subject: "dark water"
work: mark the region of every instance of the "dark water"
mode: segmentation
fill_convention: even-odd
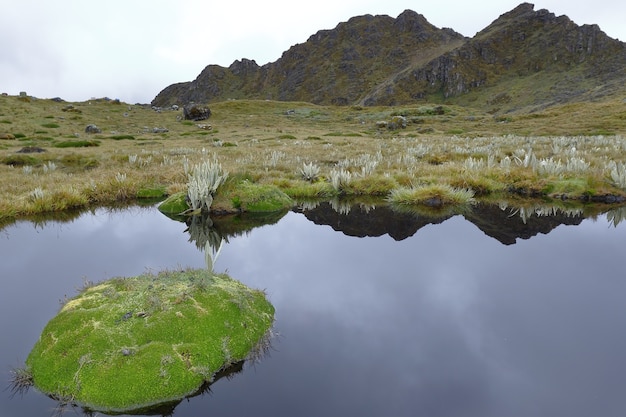
[[[528,217],[510,208],[487,207],[462,215],[447,214],[438,218],[395,214],[384,208],[354,208],[347,214],[340,214],[324,204],[304,213],[289,212],[277,222],[241,234],[242,222],[215,224],[217,230],[228,238],[215,267],[250,286],[265,289],[276,310],[276,330],[280,333],[270,357],[230,379],[217,381],[209,394],[183,401],[174,411],[175,416],[511,416],[626,416],[626,273],[626,222],[616,225],[603,214],[588,218],[578,213]],[[131,208],[123,211],[97,210],[67,222],[17,223],[0,230],[0,315],[2,376],[6,382],[9,370],[22,364],[46,323],[59,309],[59,299],[74,295],[85,279],[96,281],[169,268],[205,266],[202,232],[196,229],[192,243],[185,224],[171,220],[152,209]],[[0,392],[0,417],[50,416],[57,403],[32,390],[24,396],[10,397],[10,391]]]

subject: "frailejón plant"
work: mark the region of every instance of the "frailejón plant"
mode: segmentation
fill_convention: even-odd
[[[213,196],[219,186],[225,182],[228,177],[228,172],[223,171],[221,166],[215,158],[212,160],[207,160],[199,164],[195,165],[188,176],[188,196],[191,207],[194,211],[199,210],[209,210],[213,201]]]

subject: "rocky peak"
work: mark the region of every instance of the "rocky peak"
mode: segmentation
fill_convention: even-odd
[[[181,105],[190,101],[207,102],[234,98],[269,99],[287,101],[306,101],[318,104],[337,104],[394,105],[426,100],[436,102],[449,101],[473,92],[486,91],[506,100],[508,109],[497,107],[488,111],[508,111],[523,106],[572,101],[592,90],[597,94],[605,94],[618,87],[623,90],[626,83],[626,44],[610,38],[596,25],[578,26],[566,16],[557,16],[545,9],[535,11],[532,3],[524,3],[501,15],[488,26],[470,39],[450,29],[440,29],[429,23],[423,15],[407,9],[395,18],[383,15],[366,15],[354,17],[332,29],[320,30],[303,43],[292,46],[275,62],[260,66],[253,60],[244,58],[235,61],[227,68],[214,65],[208,65],[194,81],[175,84],[163,90],[152,102],[155,106]],[[516,98],[509,90],[505,83],[521,93]],[[488,103],[491,99],[481,98],[477,103]]]
[[[233,75],[246,75],[250,73],[256,72],[260,67],[255,60],[246,59],[245,57],[240,60],[235,60],[228,68]]]
[[[510,11],[502,14],[498,20],[502,19],[507,20],[514,19],[521,16],[526,15],[530,13],[534,13],[534,4],[525,2],[526,3],[522,3]]]
[[[439,29],[431,24],[424,16],[413,11],[407,9],[396,18],[393,25],[401,32],[410,32],[416,34],[425,33],[430,33],[438,31]]]

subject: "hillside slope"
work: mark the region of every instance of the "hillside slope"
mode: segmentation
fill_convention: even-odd
[[[577,25],[566,16],[558,17],[546,10],[535,11],[532,4],[524,3],[497,19],[470,39],[448,28],[440,29],[429,23],[424,16],[408,9],[396,18],[366,15],[352,18],[333,29],[319,31],[303,43],[291,47],[275,62],[260,66],[248,59],[237,60],[227,68],[215,65],[208,65],[194,81],[178,83],[167,87],[156,96],[152,103],[156,106],[248,98],[288,101],[305,101],[317,104],[348,105],[397,105],[423,101],[469,105],[494,113],[536,109],[572,101],[591,100],[626,92],[626,44],[609,37],[596,25]]]

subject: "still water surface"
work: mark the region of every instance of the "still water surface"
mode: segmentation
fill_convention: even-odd
[[[215,267],[250,286],[265,289],[276,310],[276,329],[280,334],[269,357],[230,379],[219,380],[206,395],[183,401],[173,412],[178,416],[498,416],[623,416],[626,412],[626,278],[625,270],[626,224],[612,225],[603,214],[593,219],[579,216],[521,220],[519,214],[495,207],[472,215],[450,215],[436,220],[392,215],[380,207],[367,213],[357,206],[348,214],[340,214],[323,205],[307,212],[289,212],[276,223],[229,236]],[[19,222],[0,230],[0,315],[2,376],[6,382],[10,368],[21,366],[46,323],[58,312],[60,299],[74,295],[85,279],[93,281],[181,267],[204,268],[206,259],[184,224],[167,218],[151,207],[116,210],[99,209],[66,222]],[[0,392],[0,417],[51,416],[56,403],[32,389],[28,394],[11,398],[9,391]]]

